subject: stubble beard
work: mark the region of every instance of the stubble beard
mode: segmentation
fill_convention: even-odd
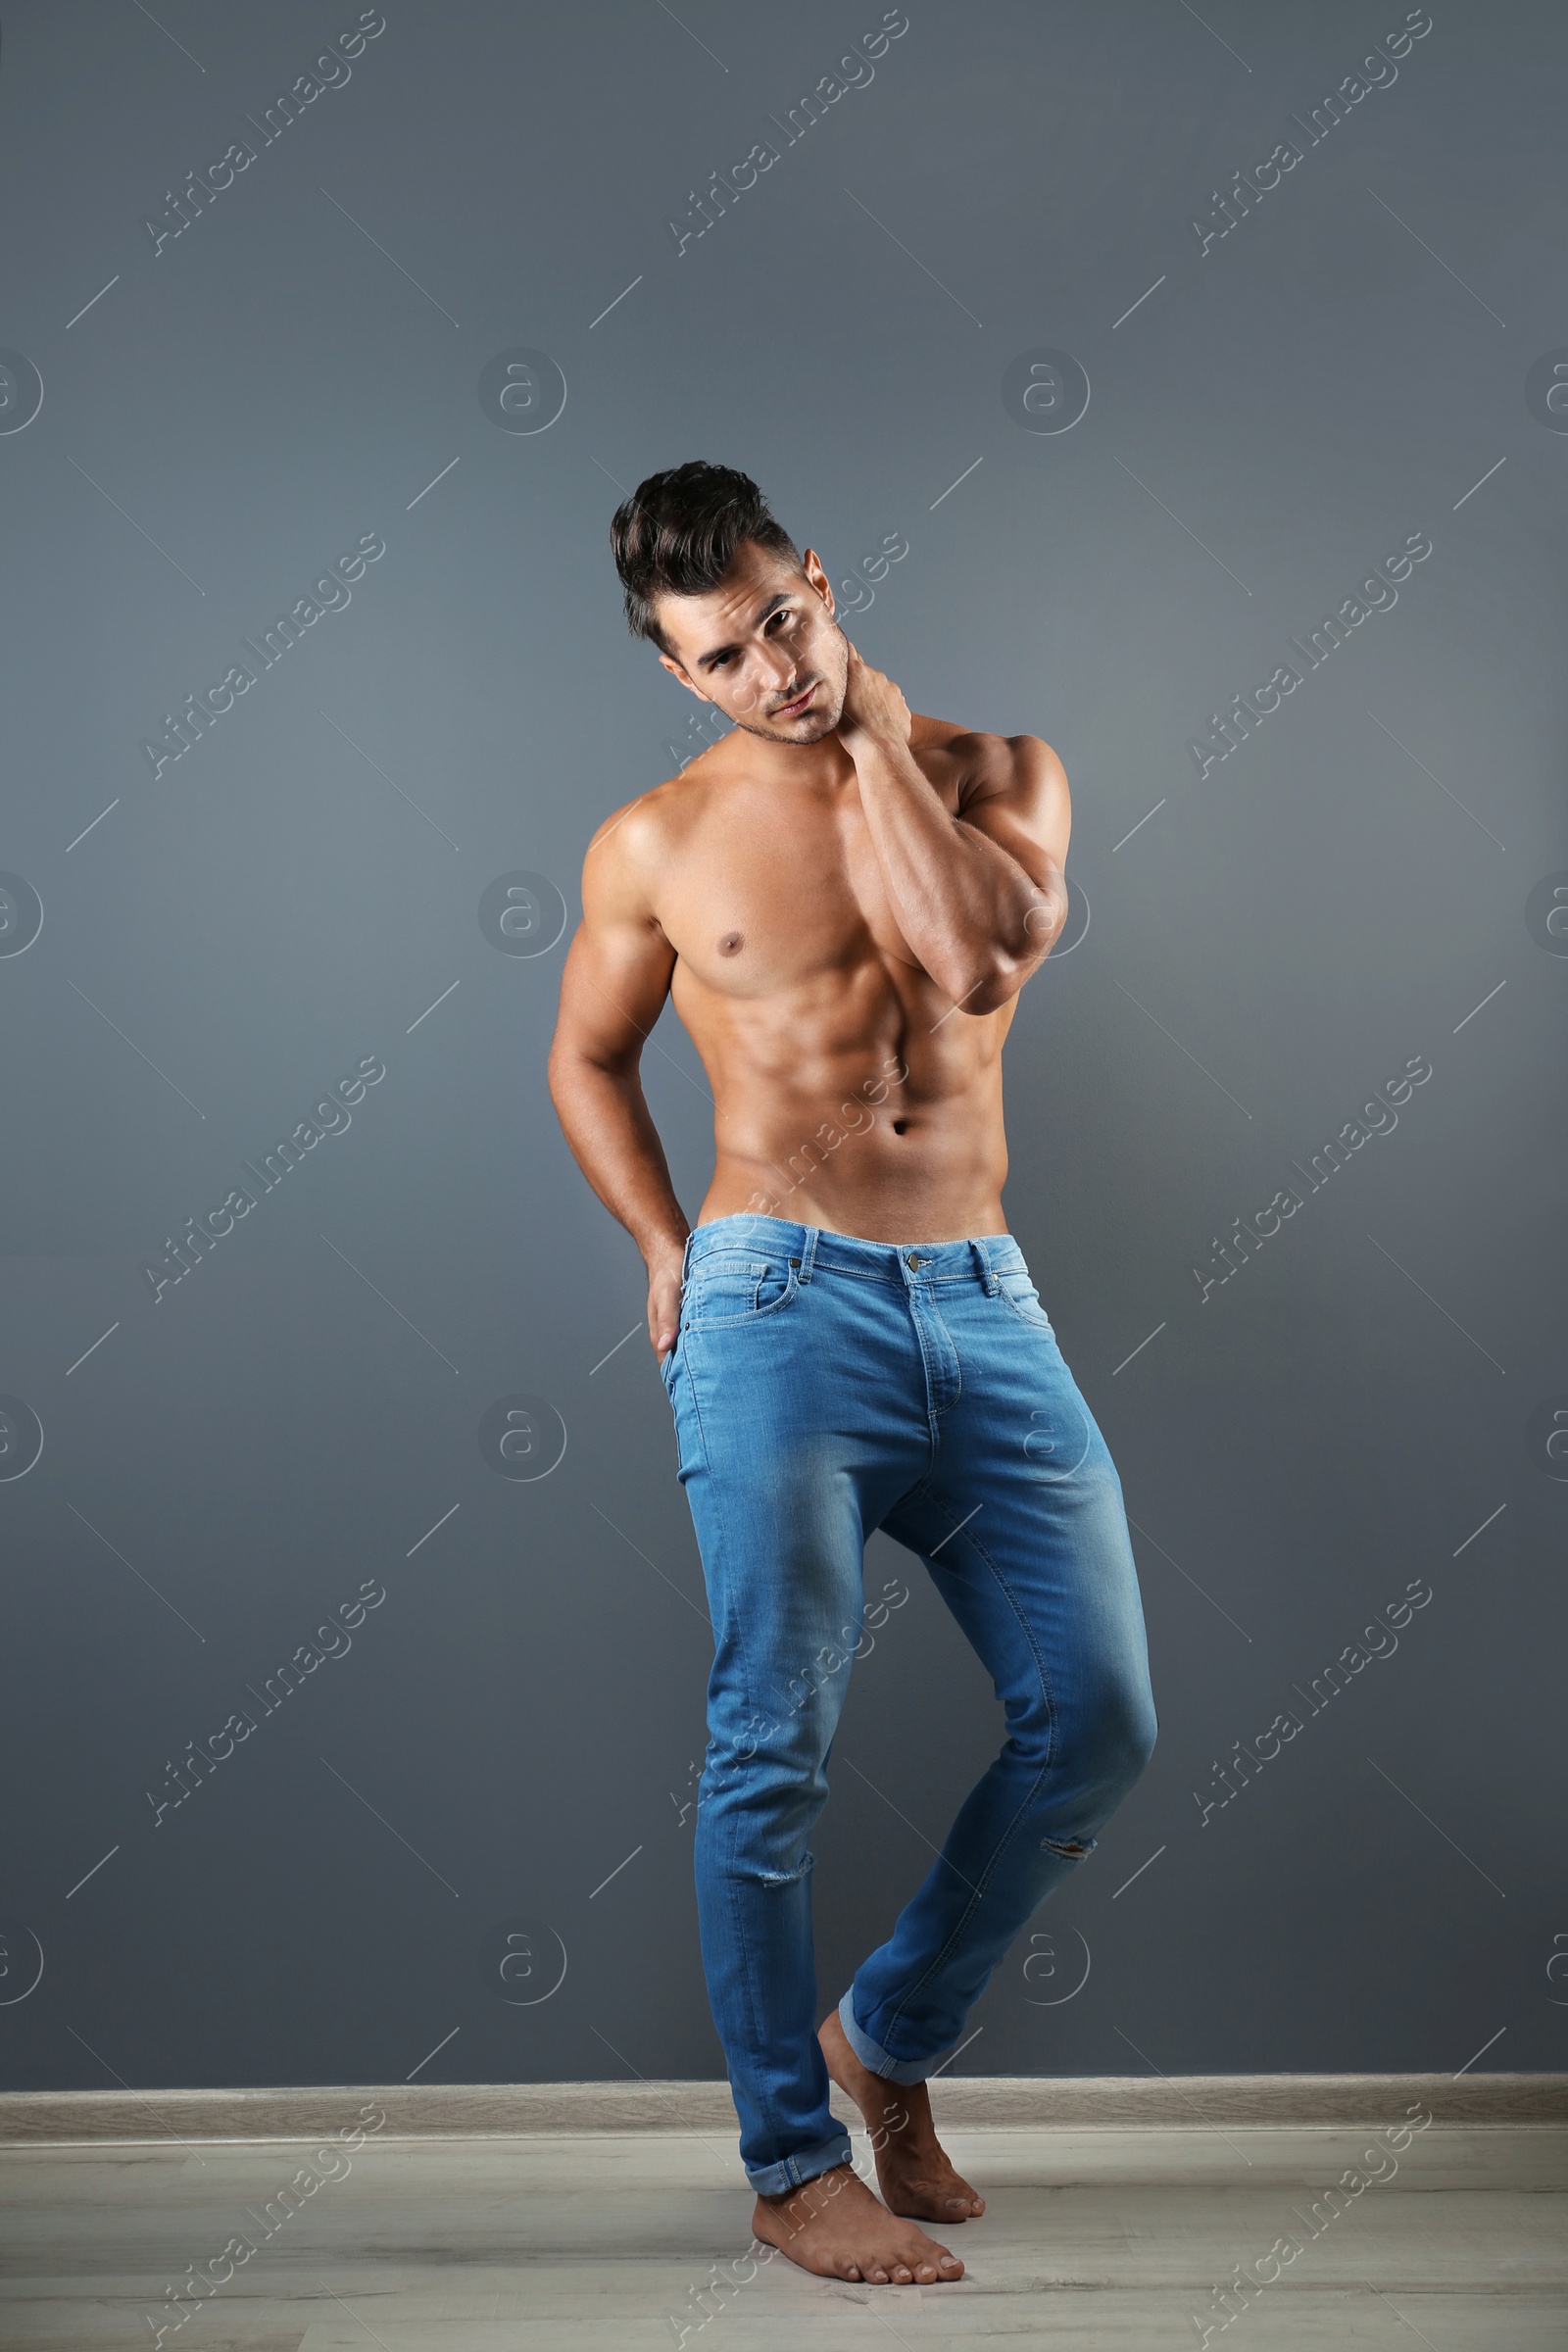
[[[772,726],[733,714],[733,724],[740,729],[774,744],[794,748],[811,748],[836,730],[842,718],[848,681],[839,681],[837,707],[828,714],[814,711],[808,714],[808,723],[814,728],[813,732],[804,734],[782,733]],[[832,692],[831,679],[819,672],[815,684]]]
[[[838,721],[836,716],[825,720],[809,734],[784,734],[768,726],[739,718],[733,720],[736,727],[759,738],[786,748],[810,748],[835,731]]]

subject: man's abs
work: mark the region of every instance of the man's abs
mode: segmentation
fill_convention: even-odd
[[[671,996],[714,1086],[715,1168],[697,1222],[749,1211],[883,1241],[941,1241],[1004,1231],[1001,1195],[1006,1172],[999,1049],[1013,1007],[975,1019],[953,1009],[922,973],[906,968],[890,973],[876,956],[866,968],[838,976],[835,986],[786,991],[764,1004],[720,1003],[677,969]]]

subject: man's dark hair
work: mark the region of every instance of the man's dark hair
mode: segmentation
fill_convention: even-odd
[[[611,526],[612,550],[624,592],[627,620],[633,634],[653,641],[665,655],[675,658],[655,617],[654,605],[659,595],[694,595],[708,592],[724,580],[742,540],[751,540],[801,563],[798,549],[773,515],[759,486],[747,474],[728,466],[697,461],[648,476],[614,513]]]

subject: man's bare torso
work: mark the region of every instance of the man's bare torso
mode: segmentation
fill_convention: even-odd
[[[699,1223],[749,1209],[880,1240],[936,1240],[1004,1230],[1001,1194],[1006,1171],[1000,1054],[1017,999],[978,1017],[958,1013],[918,962],[898,923],[871,840],[853,761],[844,757],[842,777],[788,786],[759,772],[749,737],[738,729],[626,812],[620,854],[645,867],[650,918],[671,953],[670,997],[713,1085],[716,1164]],[[957,816],[994,742],[938,719],[914,716],[908,749],[951,815]]]
[[[713,587],[661,597],[662,666],[737,724],[680,774],[612,814],[590,841],[583,868],[583,916],[564,965],[549,1083],[568,1143],[600,1198],[636,1240],[649,1269],[649,1340],[662,1360],[676,1343],[688,1224],[640,1080],[644,1048],[669,998],[693,1039],[713,1088],[716,1166],[698,1222],[750,1211],[884,1241],[949,1240],[1003,1231],[1005,1169],[1000,1057],[1017,995],[1065,923],[1070,797],[1059,759],[1039,737],[988,735],[911,713],[900,688],[842,634],[821,562],[744,537]]]

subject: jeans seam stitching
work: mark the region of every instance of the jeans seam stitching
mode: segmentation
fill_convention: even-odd
[[[732,1815],[728,1823],[729,1850],[725,1875],[730,1900],[732,1932],[738,1950],[742,1956],[742,1973],[753,2049],[760,2048],[754,1998],[754,1977],[753,1956],[746,1936],[742,1913],[740,1879],[736,1869],[734,1847],[739,1836],[739,1818]],[[768,2129],[776,2137],[779,2120],[771,2084],[767,2092],[765,2109]]]
[[[840,1274],[850,1279],[873,1282],[880,1286],[897,1291],[904,1287],[896,1277],[843,1265],[818,1253],[815,1258],[812,1271],[813,1280],[820,1273]]]
[[[932,1383],[932,1361],[921,1317],[916,1311],[910,1298],[910,1318],[920,1354],[927,1408],[928,1446],[927,1480],[935,1471],[940,1448],[940,1419],[960,1400],[962,1390],[962,1367],[956,1344],[939,1317],[934,1317],[953,1350],[957,1372],[957,1389],[948,1404],[939,1406],[933,1401]]]
[[[1040,1317],[1038,1321],[1024,1313],[1022,1309],[1012,1298],[1004,1285],[999,1285],[999,1294],[1005,1301],[1009,1310],[1026,1328],[1052,1330],[1050,1319],[1043,1306],[1039,1310]]]
[[[739,1817],[731,1813],[725,1824],[728,1845],[724,1873],[728,1889],[732,1932],[743,1958],[742,1976],[753,2049],[761,2047],[755,2006],[753,1958],[745,1933],[741,1905],[740,1876],[735,1866],[735,1848],[739,1834]],[[703,1465],[709,1479],[721,1548],[726,1556],[729,1551],[729,1541],[717,1481],[714,1477],[702,1419],[696,1378],[688,1362],[687,1375],[694,1415],[702,1442]],[[748,1709],[754,1716],[757,1712],[750,1656],[739,1620],[732,1620],[731,1632],[741,1658]],[[766,2102],[768,2129],[776,2133],[780,2120],[770,2086]]]

